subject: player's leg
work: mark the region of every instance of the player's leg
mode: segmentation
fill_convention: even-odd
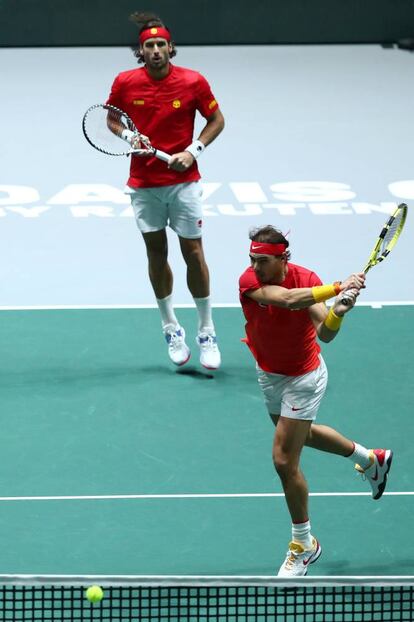
[[[148,271],[150,280],[161,316],[161,321],[164,335],[168,345],[168,354],[173,363],[177,365],[184,365],[190,359],[190,350],[185,342],[185,331],[179,324],[175,314],[172,300],[173,274],[168,261],[168,242],[165,228],[168,220],[167,209],[159,197],[155,189],[140,189],[131,195],[131,201],[137,225],[141,232],[145,243],[148,260]]]
[[[312,424],[305,445],[322,451],[342,456],[350,459],[357,469],[370,484],[373,498],[377,500],[381,497],[385,489],[393,457],[393,452],[389,449],[368,449],[361,445],[345,437],[334,429],[328,426],[316,424]]]
[[[321,554],[320,544],[311,534],[311,527],[308,512],[308,487],[304,476],[300,468],[300,458],[302,449],[307,439],[310,427],[315,416],[326,385],[326,377],[317,370],[298,378],[268,373],[258,369],[258,379],[268,411],[276,428],[273,446],[273,462],[281,481],[292,522],[292,537],[285,560],[279,570],[279,576],[302,576],[306,574],[310,564],[315,562]]]
[[[150,281],[155,294],[157,303],[161,316],[161,321],[163,330],[168,347],[168,352],[171,360],[175,365],[180,366],[184,365],[189,359],[191,355],[190,350],[185,341],[185,333],[184,328],[180,326],[174,311],[172,296],[173,280],[173,275],[168,260],[168,243],[165,228],[160,231],[152,232],[142,234],[145,242],[148,260],[148,269]]]
[[[350,456],[354,450],[354,443],[331,427],[313,423],[310,428],[308,436],[305,443],[306,446],[326,452],[335,454],[346,457]]]
[[[303,576],[307,574],[308,566],[316,561],[322,552],[319,542],[311,534],[311,528],[308,509],[308,486],[300,467],[300,455],[308,434],[311,423],[311,420],[298,420],[280,416],[277,423],[273,447],[273,459],[275,467],[281,481],[292,522],[292,539],[289,545],[286,557],[279,570],[278,576],[286,577],[295,576]]]
[[[282,484],[285,495],[287,505],[291,516],[293,525],[303,523],[308,520],[308,489],[306,481],[299,465],[301,452],[309,432],[311,421],[302,421],[288,418],[281,416],[277,424],[274,438],[273,449],[273,462]]]
[[[289,487],[286,481],[293,472],[295,476],[293,483],[298,480],[299,497],[296,502],[294,498],[291,505],[289,501],[290,495],[288,491],[288,507],[293,520],[300,520],[307,517],[307,498],[308,494],[306,482],[300,471],[299,466],[301,452],[308,436],[310,427],[313,419],[299,418],[300,409],[293,411],[290,417],[286,417],[287,409],[283,400],[289,386],[294,378],[279,374],[265,372],[257,366],[258,382],[269,414],[275,426],[275,431],[272,452],[274,466],[279,475],[284,489]],[[286,416],[281,417],[282,410]]]
[[[208,267],[205,260],[201,238],[195,239],[190,239],[179,236],[180,247],[187,267],[187,285],[193,297],[196,306],[198,317],[198,332],[196,340],[200,350],[200,361],[202,365],[208,369],[215,370],[219,368],[221,363],[221,355],[217,343],[217,339],[212,314],[211,302],[209,286],[209,274]]]
[[[179,236],[179,241],[181,250],[187,269],[187,282],[188,288],[194,299],[204,299],[209,298],[210,294],[209,273],[208,267],[205,258],[201,237],[194,239],[190,239]],[[209,312],[204,319],[204,323],[207,323],[207,327],[212,325],[212,321],[211,312]]]
[[[169,208],[170,227],[178,234],[182,254],[187,268],[187,284],[196,305],[198,316],[198,334],[196,340],[200,348],[200,361],[203,366],[209,369],[219,369],[221,362],[221,357],[217,341],[212,315],[210,294],[209,271],[205,258],[201,236],[202,220],[201,186],[198,182],[176,185],[171,191],[171,202]]]
[[[372,489],[372,495],[374,499],[379,499],[385,490],[388,474],[391,466],[393,454],[391,450],[385,449],[368,449],[361,445],[347,438],[334,429],[328,426],[316,424],[313,422],[309,430],[308,438],[306,440],[305,445],[319,450],[345,457],[351,460],[357,470],[362,473],[364,478],[368,481]],[[324,382],[326,387],[327,377],[327,372],[325,364],[321,356],[321,364],[319,370],[319,384]]]
[[[148,271],[151,284],[157,300],[162,300],[171,296],[173,288],[173,274],[168,261],[168,243],[165,229],[147,233],[142,233],[146,248],[148,263]]]

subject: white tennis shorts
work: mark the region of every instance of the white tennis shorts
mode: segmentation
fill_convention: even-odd
[[[322,399],[326,389],[328,378],[327,366],[320,355],[320,366],[313,371],[300,376],[289,376],[265,372],[257,366],[258,381],[264,396],[265,403],[270,414],[301,420],[315,420]]]
[[[128,188],[128,192],[131,196],[131,202],[134,212],[136,222],[139,229],[143,234],[161,230],[169,226],[181,237],[189,239],[201,238],[202,232],[202,188],[200,182],[188,182],[183,184],[146,188]]]

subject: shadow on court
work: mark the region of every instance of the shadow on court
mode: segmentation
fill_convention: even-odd
[[[199,370],[192,367],[187,367],[182,369],[178,369],[176,373],[179,375],[189,376],[193,377],[197,379],[206,380],[214,379],[215,378],[215,374]]]

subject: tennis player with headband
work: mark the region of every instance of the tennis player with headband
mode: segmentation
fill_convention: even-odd
[[[273,461],[281,481],[292,522],[292,537],[285,560],[281,566],[278,575],[284,577],[306,575],[309,565],[315,562],[321,554],[320,542],[312,536],[308,510],[308,487],[299,465],[302,448],[305,446],[349,458],[370,483],[373,499],[379,499],[384,491],[392,458],[392,451],[383,449],[370,450],[346,438],[331,427],[314,423],[327,383],[327,371],[317,339],[328,344],[338,335],[345,315],[351,311],[365,282],[365,273],[353,274],[343,281],[324,285],[314,272],[290,262],[289,242],[283,234],[271,225],[250,231],[250,265],[239,279],[240,300],[246,320],[246,342],[256,361],[258,380],[269,414],[276,428],[273,446]],[[346,290],[350,305],[344,305],[339,294]],[[331,298],[333,303],[328,312],[325,302]]]
[[[202,209],[200,176],[196,160],[221,132],[224,126],[224,118],[207,81],[200,73],[174,65],[170,61],[176,51],[170,32],[160,18],[152,13],[134,13],[131,18],[140,28],[138,45],[134,52],[139,63],[144,63],[144,67],[120,73],[115,79],[107,103],[116,106],[128,114],[142,134],[147,135],[154,146],[172,155],[168,165],[155,157],[145,155],[131,157],[128,187],[137,225],[142,234],[146,247],[150,280],[160,312],[163,331],[167,342],[170,359],[177,365],[183,365],[190,359],[190,349],[185,341],[185,330],[178,322],[173,305],[173,274],[168,261],[168,241],[166,231],[167,225],[178,235],[180,247],[187,268],[187,285],[194,300],[198,315],[197,343],[200,349],[200,362],[206,368],[215,370],[222,364],[211,311],[209,275],[202,243]],[[205,119],[206,123],[197,139],[193,139],[195,117],[197,110]],[[122,137],[129,142],[135,141],[131,131],[125,130]]]

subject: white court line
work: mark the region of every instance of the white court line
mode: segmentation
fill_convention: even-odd
[[[27,574],[15,575],[0,575],[1,584],[17,586],[41,586],[52,585],[56,586],[67,585],[71,587],[97,584],[104,588],[108,588],[117,586],[130,587],[140,586],[147,587],[217,587],[230,586],[291,587],[350,586],[354,587],[359,585],[375,587],[395,586],[400,587],[414,585],[414,575],[370,575],[366,576],[340,575],[326,576],[320,575],[284,578],[273,575],[31,575]]]
[[[56,305],[34,306],[0,306],[0,311],[54,310],[78,310],[133,309],[156,309],[159,307],[155,304],[123,305]],[[367,306],[376,309],[386,306],[414,306],[414,301],[373,301],[369,302],[358,302],[355,306]],[[211,305],[214,308],[240,308],[240,303],[219,303]],[[196,308],[192,302],[191,304],[175,304],[175,308]]]
[[[153,499],[157,500],[172,499],[211,499],[234,498],[284,498],[284,493],[197,493],[193,494],[190,493],[186,494],[146,494],[90,495],[32,496],[6,496],[0,497],[0,502],[37,501],[66,501],[74,500],[78,501],[91,500],[146,500]],[[371,492],[317,492],[308,494],[312,497],[336,497],[353,496],[357,497],[364,496],[371,496]],[[414,492],[408,491],[406,492],[385,492],[383,496],[413,496]]]

